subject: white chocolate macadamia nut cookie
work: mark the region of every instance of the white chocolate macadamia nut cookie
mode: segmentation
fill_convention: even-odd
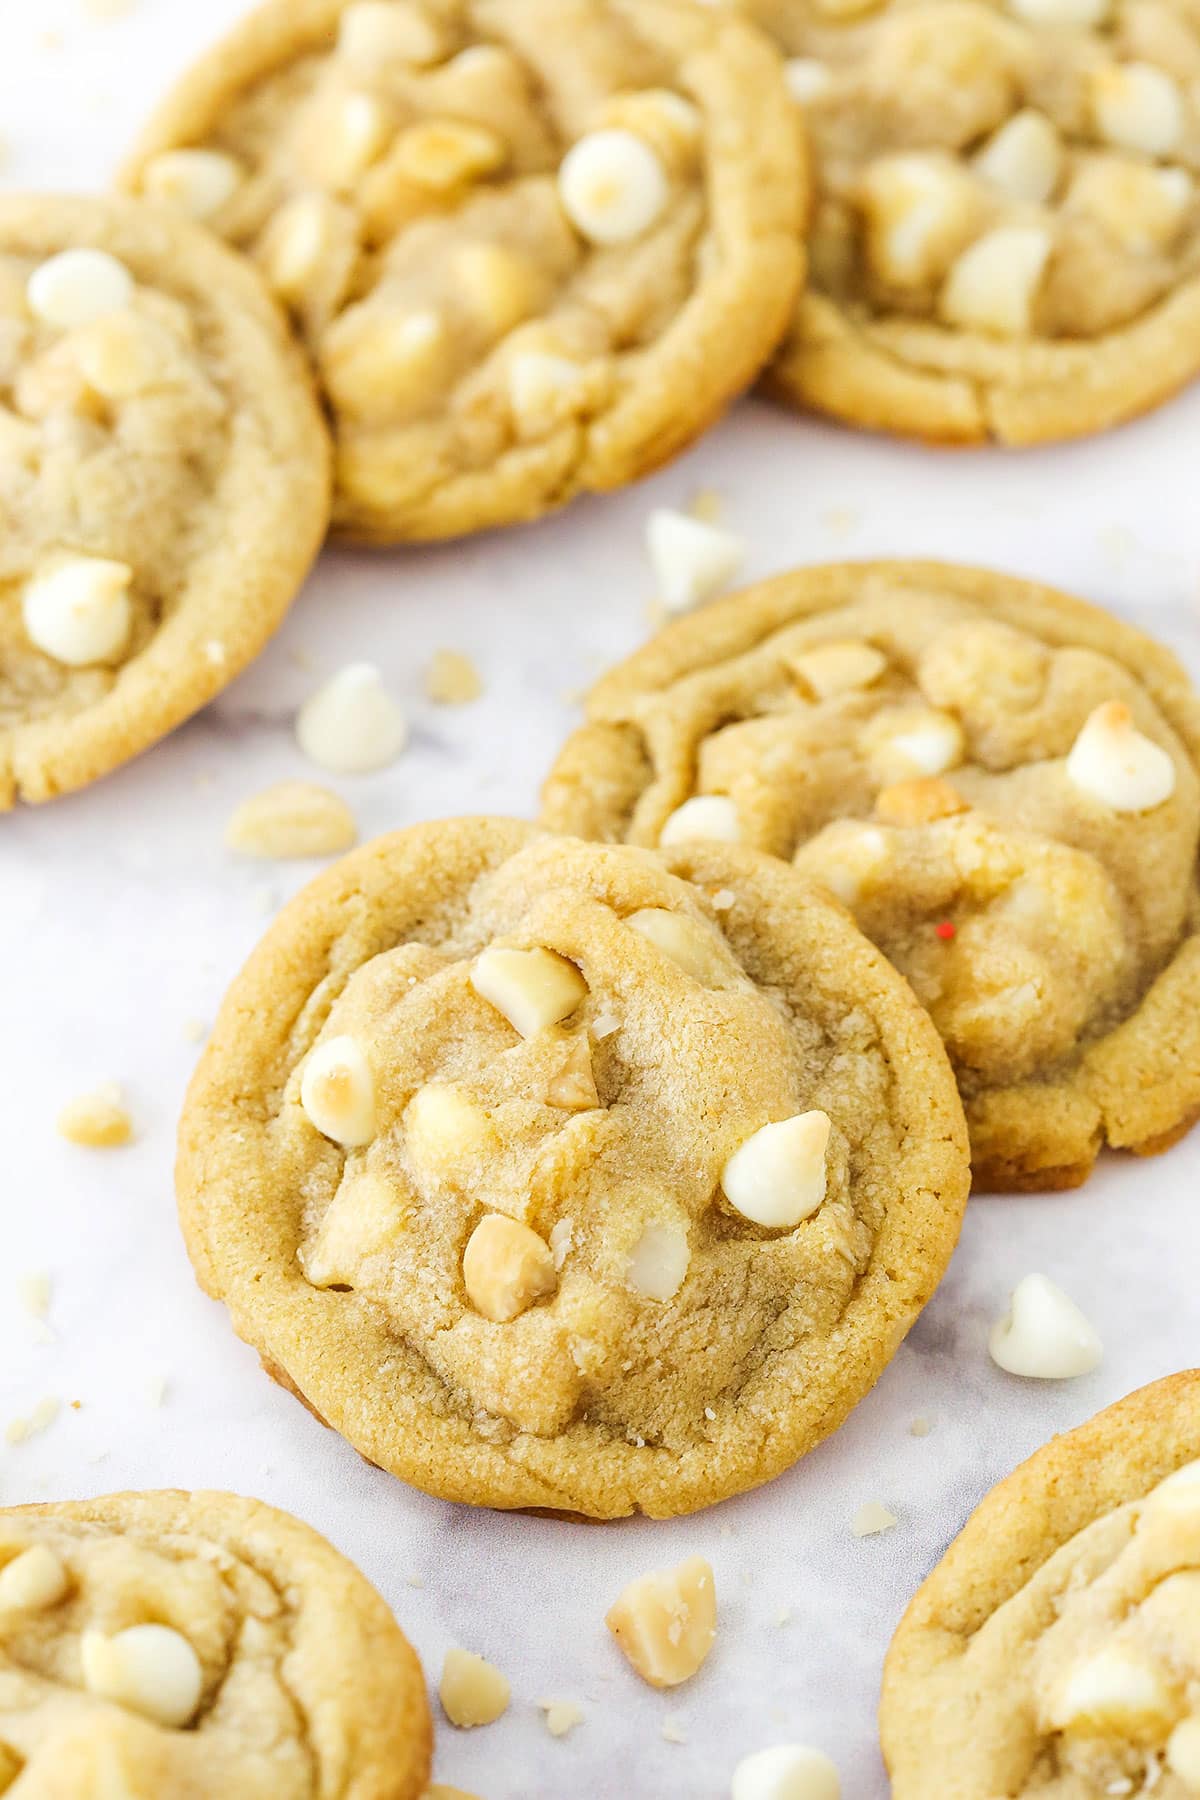
[[[1153,1793],[1156,1800],[1193,1800],[1200,1791],[1200,1371],[1190,1371],[1145,1387],[1041,1450],[989,1493],[908,1608],[887,1658],[879,1723],[895,1800],[927,1800],[929,1767],[938,1766],[937,1800],[1095,1800]]]
[[[1193,0],[733,0],[737,11],[771,31],[788,56],[788,78],[811,138],[817,198],[807,238],[812,277],[770,378],[777,393],[855,424],[943,441],[1030,444],[1098,431],[1152,407],[1193,377],[1200,367],[1200,20]]]
[[[837,895],[912,984],[946,1042],[968,1111],[977,1187],[1056,1188],[1084,1181],[1103,1142],[1147,1154],[1168,1147],[1200,1114],[1200,891],[1200,703],[1175,657],[1138,631],[1079,601],[1027,582],[947,565],[887,563],[803,569],[679,621],[597,684],[588,702],[588,722],[568,741],[545,787],[543,822],[555,829],[642,846],[736,840],[788,859]]]
[[[356,1568],[306,1525],[264,1504],[223,1493],[124,1493],[89,1501],[0,1510],[0,1792],[35,1800],[307,1800],[351,1792],[384,1800],[418,1800],[430,1770],[431,1725],[420,1665],[385,1604]]]
[[[879,1375],[939,1279],[957,1236],[968,1179],[962,1114],[940,1041],[908,989],[841,909],[779,862],[740,847],[695,845],[666,854],[552,838],[516,821],[469,819],[418,826],[368,845],[325,873],[283,913],[231,991],[193,1082],[180,1130],[180,1215],[197,1274],[273,1373],[370,1460],[434,1494],[471,1503],[605,1517],[686,1513],[772,1477],[834,1428]]]
[[[338,439],[335,522],[345,534],[378,542],[445,537],[537,516],[585,491],[620,487],[668,459],[698,436],[763,367],[789,319],[802,273],[803,146],[775,47],[732,14],[676,0],[268,0],[184,78],[145,131],[125,174],[128,187],[190,209],[255,259],[292,315],[319,373]]]
[[[329,443],[309,375],[277,308],[253,270],[191,224],[127,199],[0,196],[0,811],[20,800],[42,801],[89,783],[149,746],[217,694],[263,646],[284,616],[324,535],[329,513]]]

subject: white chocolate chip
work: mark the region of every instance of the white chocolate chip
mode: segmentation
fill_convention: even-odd
[[[943,318],[952,325],[1013,337],[1030,332],[1034,304],[1054,244],[1049,231],[1038,225],[999,225],[974,242],[953,264],[938,301]]]
[[[508,396],[517,435],[524,439],[535,438],[581,414],[587,407],[595,391],[593,375],[585,364],[551,351],[528,349],[514,352],[507,365]]]
[[[746,556],[744,541],[728,531],[683,513],[658,508],[650,514],[647,524],[647,547],[656,582],[658,595],[669,612],[683,612],[716,595],[728,584]]]
[[[685,1280],[690,1263],[690,1250],[686,1233],[680,1226],[655,1222],[645,1228],[630,1258],[629,1277],[631,1285],[646,1298],[665,1303],[673,1299]]]
[[[1102,1344],[1093,1327],[1072,1300],[1049,1278],[1037,1273],[1026,1276],[1012,1293],[1009,1312],[993,1326],[989,1339],[990,1354],[999,1367],[1012,1374],[1039,1379],[1069,1379],[1092,1372],[1102,1360]]]
[[[133,620],[129,589],[134,571],[126,563],[87,556],[71,556],[27,582],[22,595],[22,612],[25,629],[32,643],[52,659],[71,667],[83,667],[112,661],[127,644]]]
[[[495,1007],[525,1039],[563,1020],[579,1006],[588,993],[587,983],[575,965],[562,956],[542,947],[526,950],[492,947],[477,956],[470,974],[471,987],[486,1001]]]
[[[741,828],[735,804],[728,796],[700,795],[689,799],[671,813],[664,823],[659,838],[660,846],[666,847],[695,840],[735,843],[741,840]]]
[[[867,688],[877,681],[887,668],[887,658],[873,646],[859,641],[847,640],[822,644],[793,658],[790,665],[810,687],[819,699],[827,699],[848,692]]]
[[[444,52],[444,43],[432,20],[415,6],[399,0],[356,0],[341,15],[337,53],[370,68],[387,59],[394,59],[418,66],[426,66],[438,60]]]
[[[69,1576],[60,1558],[46,1546],[35,1545],[17,1555],[0,1570],[0,1614],[16,1611],[35,1611],[55,1606],[65,1595],[69,1586]]]
[[[313,194],[296,197],[281,207],[271,220],[258,247],[258,254],[270,285],[285,302],[294,305],[300,302],[331,252],[335,236],[336,206],[325,196]]]
[[[731,1800],[840,1800],[841,1790],[837,1769],[829,1758],[817,1750],[801,1746],[784,1745],[761,1750],[742,1759],[735,1768],[731,1790]]]
[[[893,1529],[898,1523],[897,1517],[888,1508],[878,1501],[871,1501],[863,1504],[856,1513],[851,1523],[852,1534],[857,1538],[879,1535]]]
[[[407,722],[401,708],[385,688],[379,669],[370,663],[355,663],[345,666],[311,696],[301,708],[296,721],[296,734],[301,750],[317,765],[335,774],[359,774],[378,770],[393,762],[405,746],[408,736]]]
[[[939,279],[970,234],[978,212],[979,197],[963,168],[948,157],[925,152],[905,152],[882,157],[868,166],[861,180],[860,197],[866,220],[866,246],[869,261],[884,280],[901,287],[922,286]]]
[[[1009,0],[1015,13],[1032,24],[1040,26],[1089,28],[1100,24],[1109,14],[1111,0]]]
[[[827,64],[815,58],[795,57],[786,61],[784,67],[785,82],[792,97],[802,105],[810,103],[828,91],[832,84],[832,73]]]
[[[392,119],[387,107],[374,95],[363,91],[343,95],[333,117],[327,121],[321,133],[317,155],[322,179],[336,190],[346,192],[353,189],[366,171],[382,154],[392,130]]]
[[[1071,782],[1090,798],[1121,813],[1145,812],[1162,805],[1173,795],[1176,785],[1175,765],[1170,755],[1136,728],[1129,708],[1116,700],[1098,707],[1089,717],[1067,759],[1066,772]]]
[[[64,329],[74,328],[129,305],[134,293],[134,280],[125,265],[105,252],[84,247],[61,252],[40,265],[30,276],[27,286],[27,298],[30,309],[44,323]]]
[[[1170,76],[1150,63],[1135,61],[1097,69],[1092,76],[1092,105],[1096,128],[1104,139],[1115,146],[1154,156],[1166,155],[1178,145],[1184,130],[1184,105],[1180,88]]]
[[[313,1126],[324,1136],[348,1148],[359,1148],[372,1141],[376,1131],[376,1106],[374,1081],[366,1055],[356,1038],[340,1034],[315,1046],[305,1064],[300,1091],[300,1104]]]
[[[737,1211],[751,1221],[768,1228],[792,1227],[816,1212],[825,1200],[827,1180],[826,1159],[832,1124],[827,1114],[816,1109],[760,1128],[727,1160],[720,1179],[724,1194]]]
[[[160,153],[147,164],[142,177],[143,192],[150,199],[176,207],[198,220],[212,219],[231,200],[242,183],[243,173],[236,159],[220,152],[202,149],[181,149]]]
[[[60,1112],[57,1121],[57,1130],[62,1137],[82,1147],[97,1148],[122,1147],[130,1142],[133,1134],[132,1118],[124,1104],[120,1086],[114,1082],[104,1084],[100,1087],[71,1101]]]
[[[650,1573],[629,1583],[607,1614],[606,1623],[632,1667],[649,1684],[657,1688],[675,1687],[695,1675],[711,1649],[716,1637],[716,1599],[713,1572],[707,1561],[695,1556],[672,1569]]]
[[[1153,1667],[1142,1658],[1116,1645],[1101,1650],[1077,1666],[1067,1677],[1053,1707],[1052,1720],[1056,1730],[1129,1734],[1166,1720],[1171,1696]]]
[[[172,358],[169,340],[138,314],[128,310],[109,314],[76,331],[68,341],[72,357],[87,386],[106,399],[120,401],[140,393],[169,378]]]
[[[846,820],[837,822],[821,835],[818,848],[800,865],[809,876],[824,883],[845,905],[854,906],[868,882],[886,868],[890,860],[889,841],[879,827]]]
[[[417,415],[444,392],[450,377],[452,350],[450,335],[443,314],[432,308],[410,311],[390,309],[382,306],[343,313],[324,341],[322,356],[323,377],[336,404],[355,417],[372,418],[383,413]]]
[[[503,337],[535,312],[543,291],[541,274],[529,257],[501,244],[483,241],[468,241],[455,247],[452,257],[452,269],[456,290],[473,318],[493,340]]]
[[[974,169],[990,184],[1011,199],[1039,204],[1048,200],[1058,184],[1063,164],[1063,147],[1056,128],[1046,115],[1028,107],[1017,113],[1002,126],[974,158]]]
[[[496,1146],[496,1132],[486,1112],[453,1084],[434,1082],[417,1090],[404,1114],[405,1140],[417,1169],[457,1186],[471,1174],[478,1162]]]
[[[663,908],[645,908],[629,916],[625,922],[697,981],[715,983],[730,972],[713,930],[685,916]]]
[[[256,857],[280,860],[330,856],[349,849],[357,839],[357,828],[353,813],[341,798],[329,790],[308,782],[283,781],[244,801],[233,814],[224,833],[227,846],[235,852]]]
[[[1183,1720],[1172,1733],[1166,1747],[1166,1764],[1171,1773],[1180,1779],[1189,1792],[1200,1793],[1200,1714]]]
[[[80,1646],[84,1687],[90,1692],[135,1711],[166,1727],[183,1728],[193,1718],[203,1690],[203,1671],[194,1647],[176,1630],[160,1624],[140,1624],[109,1637],[97,1630],[84,1630]]]
[[[592,132],[578,140],[564,157],[559,172],[559,192],[565,212],[580,233],[592,243],[605,246],[628,243],[640,237],[656,223],[667,204],[670,189],[663,164],[649,144],[631,132],[619,128]]]
[[[502,1214],[488,1214],[476,1227],[466,1245],[463,1258],[463,1277],[467,1295],[475,1311],[492,1322],[507,1324],[522,1314],[538,1300],[556,1292],[557,1276],[553,1253],[546,1243],[525,1225]]]
[[[935,711],[914,710],[890,716],[881,715],[865,734],[865,744],[874,774],[886,786],[922,777],[937,776],[959,765],[963,758],[965,742],[961,726],[953,716]]]
[[[476,1654],[459,1649],[451,1649],[446,1653],[439,1690],[441,1704],[449,1723],[461,1729],[491,1724],[507,1710],[511,1694],[509,1681],[495,1666]]]

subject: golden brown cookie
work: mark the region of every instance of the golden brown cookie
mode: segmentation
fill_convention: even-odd
[[[1167,1148],[1200,1111],[1200,894],[1200,703],[1175,657],[1137,630],[1082,602],[1025,581],[947,564],[881,563],[802,569],[682,619],[598,683],[587,704],[588,723],[568,741],[545,787],[544,823],[585,836],[649,846],[699,837],[735,838],[787,859],[835,891],[910,981],[944,1036],[967,1104],[977,1187],[1051,1189],[1084,1181],[1102,1143],[1146,1153]]]
[[[430,1763],[431,1725],[420,1665],[388,1608],[361,1574],[308,1526],[260,1502],[222,1493],[163,1491],[0,1510],[0,1789],[34,1800],[172,1800],[414,1800],[423,1793]]]
[[[148,127],[124,176],[129,187],[187,207],[255,257],[293,314],[322,379],[338,438],[336,523],[350,535],[382,542],[455,535],[541,515],[584,490],[610,490],[645,474],[691,442],[759,372],[785,328],[803,270],[797,233],[805,183],[799,130],[772,46],[740,21],[672,0],[268,0],[186,76]]]
[[[881,1708],[882,1741],[895,1800],[930,1800],[930,1769],[937,1768],[936,1800],[995,1800],[999,1795],[1044,1800],[1093,1800],[1154,1793],[1155,1800],[1192,1800],[1200,1788],[1200,1372],[1192,1370],[1149,1385],[1042,1449],[987,1496],[908,1608],[887,1657]]]
[[[854,424],[942,441],[1032,444],[1101,430],[1158,404],[1200,369],[1200,15],[1187,0],[739,0],[740,10],[772,30],[790,58],[788,75],[810,131],[818,193],[809,236],[811,279],[770,379],[776,393]]]
[[[181,1123],[178,1175],[182,1225],[198,1276],[272,1372],[371,1461],[445,1499],[602,1517],[683,1514],[771,1478],[833,1430],[876,1380],[936,1285],[957,1237],[968,1178],[962,1113],[938,1037],[908,989],[842,910],[778,862],[744,849],[698,845],[666,855],[552,839],[517,821],[470,819],[417,826],[364,847],[316,880],[280,917],[231,990],[194,1078]]]
[[[246,263],[186,221],[127,199],[0,195],[0,811],[20,800],[41,801],[85,785],[137,754],[208,702],[257,654],[281,621],[323,539],[329,510],[329,443],[308,373],[272,300]]]

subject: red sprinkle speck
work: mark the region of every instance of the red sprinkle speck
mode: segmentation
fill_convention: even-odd
[[[951,941],[956,935],[956,927],[952,921],[945,921],[938,924],[936,928],[936,934],[942,941]]]

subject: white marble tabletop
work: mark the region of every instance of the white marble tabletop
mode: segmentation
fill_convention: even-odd
[[[722,1800],[737,1757],[770,1741],[819,1744],[840,1766],[846,1800],[879,1800],[886,1792],[873,1723],[881,1657],[905,1602],[985,1489],[1042,1441],[1145,1381],[1200,1361],[1198,1138],[1153,1163],[1108,1158],[1083,1193],[974,1202],[950,1276],[878,1387],[830,1442],[769,1488],[683,1522],[591,1528],[442,1506],[372,1470],[269,1381],[193,1282],[175,1225],[171,1172],[174,1119],[195,1053],[188,1022],[207,1021],[270,911],[313,871],[237,861],[222,846],[223,827],[235,803],[274,780],[307,773],[290,728],[296,705],[326,670],[373,658],[412,714],[412,746],[389,771],[340,784],[366,835],[429,816],[467,811],[531,812],[539,780],[574,715],[567,696],[645,636],[650,585],[641,542],[646,511],[715,487],[750,546],[748,578],[806,561],[874,554],[936,554],[1044,577],[1139,618],[1200,666],[1200,560],[1194,476],[1200,444],[1200,391],[1098,442],[1022,455],[933,453],[850,436],[749,402],[683,462],[626,495],[578,505],[557,521],[444,549],[388,555],[327,553],[273,647],[208,713],[93,791],[0,821],[0,1125],[6,1150],[0,1318],[0,1427],[53,1395],[64,1406],[45,1432],[0,1451],[0,1504],[159,1485],[232,1487],[297,1511],[352,1556],[388,1597],[435,1681],[444,1650],[456,1643],[491,1656],[512,1678],[514,1704],[498,1725],[469,1734],[439,1730],[438,1774],[491,1800]],[[142,0],[103,24],[75,0],[0,0],[0,117],[6,185],[96,187],[166,75],[237,11],[237,0]],[[722,1615],[718,1645],[698,1679],[671,1696],[642,1688],[606,1637],[602,1613],[628,1577],[695,1551],[713,1560]],[[1054,1276],[1092,1316],[1107,1349],[1097,1373],[1067,1384],[1031,1384],[1003,1375],[986,1356],[986,1331],[1016,1280],[1033,1269]],[[66,1098],[110,1078],[127,1086],[138,1141],[119,1153],[80,1151],[57,1138],[53,1119]],[[440,646],[469,651],[487,682],[484,699],[463,709],[434,708],[423,696],[422,671]],[[51,1342],[19,1305],[16,1283],[32,1271],[52,1276]],[[544,1731],[538,1701],[576,1700],[585,1721],[561,1742]],[[856,1541],[850,1520],[871,1499],[898,1516],[887,1535]]]

